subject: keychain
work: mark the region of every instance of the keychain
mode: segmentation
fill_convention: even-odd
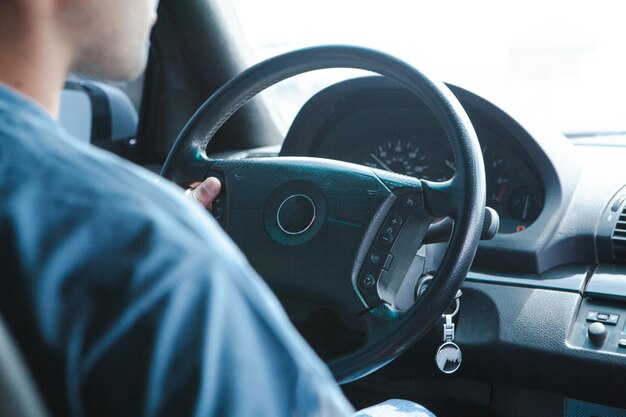
[[[443,343],[439,348],[436,354],[435,361],[438,367],[443,373],[452,374],[458,370],[462,361],[462,354],[459,346],[455,343],[453,341],[455,337],[455,324],[452,319],[458,312],[460,308],[460,298],[462,294],[460,289],[455,296],[455,310],[450,314],[443,314],[442,316],[445,320],[443,327]]]

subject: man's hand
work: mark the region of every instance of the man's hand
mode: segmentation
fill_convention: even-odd
[[[185,195],[200,202],[204,206],[210,209],[211,204],[217,197],[221,189],[221,184],[219,180],[213,177],[209,177],[203,183],[197,182],[193,183],[189,186],[192,187],[186,191]]]

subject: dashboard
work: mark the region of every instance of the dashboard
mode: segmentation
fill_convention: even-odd
[[[449,86],[469,116],[482,148],[487,182],[486,203],[500,213],[501,231],[491,240],[481,241],[465,284],[455,340],[463,350],[462,379],[472,381],[468,388],[492,398],[491,386],[511,386],[559,394],[551,411],[540,415],[579,415],[568,412],[572,398],[594,402],[584,404],[597,415],[598,404],[608,404],[626,409],[623,387],[626,366],[626,237],[626,142],[607,137],[573,141],[546,126],[521,121],[484,98],[456,86]],[[259,148],[227,156],[236,159],[281,156],[304,156],[330,158],[436,181],[444,181],[454,176],[455,164],[447,136],[424,103],[395,84],[378,76],[340,82],[316,94],[303,106],[291,126],[279,153],[277,147]],[[412,350],[373,375],[369,381],[373,386],[416,387],[424,381],[422,392],[432,389],[431,381],[441,378],[433,366],[432,354],[441,343],[441,326],[437,327]],[[324,345],[339,351],[354,343],[354,328],[347,324],[330,330],[328,323],[343,323],[332,311],[300,302],[284,305],[289,312],[297,311],[297,327],[314,346]],[[426,271],[435,270],[446,243],[425,246]],[[604,342],[594,341],[589,329],[600,322],[605,327]],[[535,415],[546,406],[541,402],[533,410],[515,415]],[[449,390],[442,384],[441,398],[449,399]]]
[[[456,339],[463,348],[463,377],[503,385],[511,385],[511,375],[515,375],[515,383],[527,388],[564,393],[568,396],[626,408],[623,390],[626,350],[626,252],[621,245],[626,238],[626,145],[599,141],[577,143],[546,127],[521,122],[484,98],[458,87],[449,86],[468,114],[482,148],[487,184],[486,203],[500,214],[501,229],[494,239],[481,242],[463,288],[463,305]],[[320,92],[308,101],[293,122],[280,152],[284,156],[309,156],[337,159],[433,181],[445,181],[454,175],[455,163],[447,137],[436,118],[420,100],[391,82],[379,77],[367,77],[338,83]],[[441,334],[434,331],[432,336],[380,372],[377,381],[414,381],[433,378],[431,353],[441,341]],[[593,342],[589,329],[598,317],[616,319],[607,326],[604,342]],[[501,361],[494,367],[493,358],[521,358]],[[565,415],[560,408],[548,415]]]
[[[342,160],[437,182],[451,179],[455,171],[455,160],[446,135],[432,112],[419,100],[400,88],[378,77],[346,81],[334,86],[321,93],[304,107],[292,127],[283,146],[282,155],[303,155]],[[485,118],[470,108],[470,115],[482,148],[487,180],[487,205],[496,210],[501,218],[499,233],[514,233],[523,231],[539,218],[544,206],[544,190],[536,169],[528,155],[516,145],[513,136],[503,128],[489,124]],[[310,135],[312,125],[319,126],[315,135]],[[353,92],[346,95],[346,89]]]

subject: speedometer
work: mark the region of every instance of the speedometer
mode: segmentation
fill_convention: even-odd
[[[430,179],[430,166],[426,155],[421,151],[419,147],[412,142],[407,140],[397,140],[395,141],[390,141],[380,146],[370,153],[365,165],[419,178]]]

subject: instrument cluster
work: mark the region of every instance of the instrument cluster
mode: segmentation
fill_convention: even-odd
[[[283,144],[281,155],[322,157],[360,164],[432,181],[444,181],[453,177],[456,164],[448,138],[438,120],[422,101],[406,91],[380,77],[370,77],[345,81],[334,85],[317,94],[300,110]],[[461,100],[474,127],[483,152],[487,185],[486,204],[497,211],[500,217],[500,233],[522,232],[538,218],[544,207],[544,189],[537,169],[522,145],[519,133],[514,134],[504,123],[499,110],[490,104],[481,108],[473,101]]]
[[[410,106],[380,106],[374,103],[370,106],[362,104],[329,123],[313,145],[308,155],[342,160],[433,181],[446,181],[454,175],[456,162],[446,135],[433,115],[425,108],[417,108]],[[473,121],[483,152],[487,183],[487,204],[499,213],[501,220],[500,233],[513,233],[522,231],[535,221],[543,209],[544,195],[539,181],[512,141],[491,130],[477,119]]]

